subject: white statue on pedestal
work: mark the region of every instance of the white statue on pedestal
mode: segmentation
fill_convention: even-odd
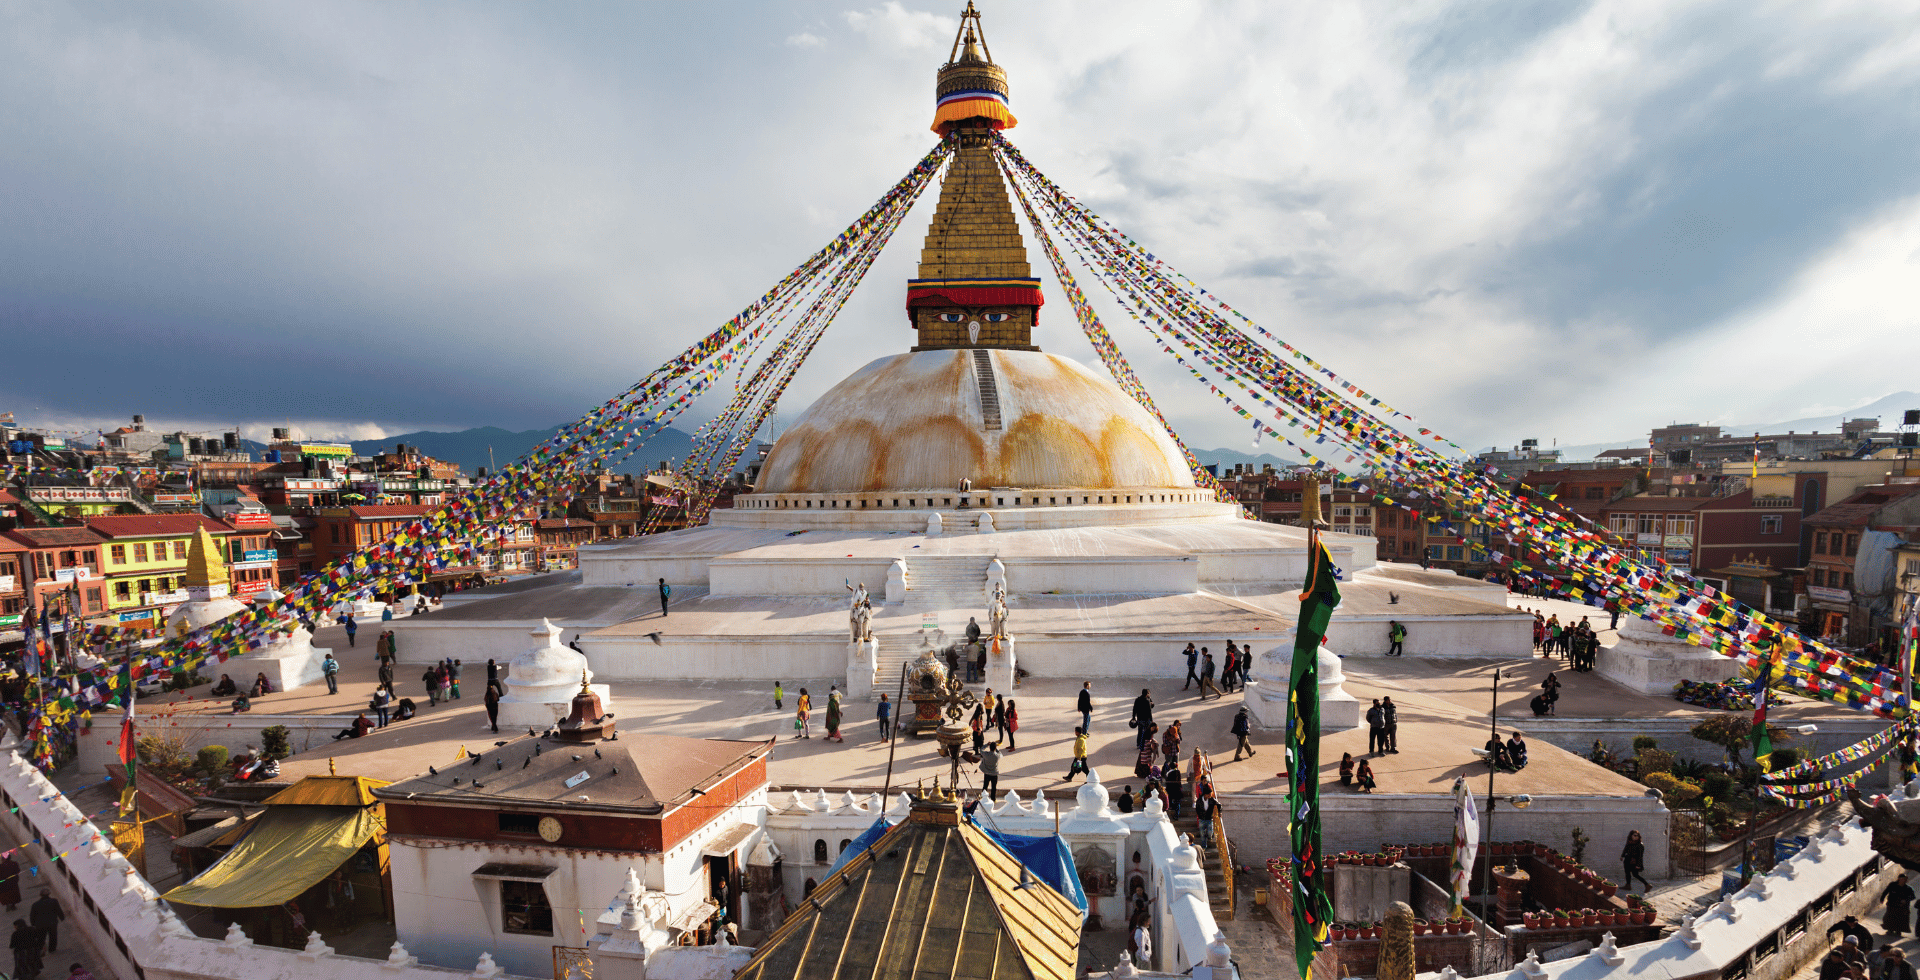
[[[872,612],[869,597],[864,583],[860,583],[857,587],[849,586],[853,594],[849,612],[851,639],[855,644],[872,638],[871,627]]]
[[[1008,610],[1006,605],[1004,588],[996,587],[995,591],[988,610],[990,630],[990,636],[1003,639],[1006,635],[1006,622],[1008,615]]]

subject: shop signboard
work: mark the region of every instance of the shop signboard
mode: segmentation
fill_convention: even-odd
[[[266,578],[247,582],[237,583],[232,586],[232,594],[237,597],[244,598],[266,591],[270,583]]]
[[[74,567],[57,569],[54,576],[56,581],[63,582],[71,582],[79,580],[90,580],[92,576],[92,568],[85,566],[76,566]]]
[[[1691,535],[1674,535],[1670,534],[1664,536],[1663,547],[1670,552],[1676,549],[1690,549],[1694,543]]]
[[[250,549],[242,552],[241,561],[248,562],[270,562],[277,561],[278,555],[274,549]]]
[[[151,619],[154,614],[154,610],[138,610],[140,611],[123,612],[118,614],[118,620],[123,623],[131,623]]]
[[[1635,542],[1637,546],[1646,547],[1657,547],[1661,545],[1662,541],[1662,535],[1655,533],[1648,533],[1645,532],[1637,534]]]
[[[23,619],[23,614],[14,614],[10,615],[0,615],[0,628],[9,628],[21,626]]]
[[[1808,585],[1806,590],[1809,597],[1817,601],[1839,604],[1847,604],[1851,602],[1851,595],[1850,590]]]
[[[248,511],[240,511],[229,516],[226,521],[236,528],[270,528],[274,526],[271,513]]]

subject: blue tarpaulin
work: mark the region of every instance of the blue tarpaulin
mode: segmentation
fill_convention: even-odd
[[[1031,837],[1004,833],[982,827],[975,821],[974,827],[1006,850],[1035,876],[1069,899],[1084,915],[1088,909],[1088,900],[1080,884],[1073,858],[1063,839],[1057,836]],[[828,871],[829,877],[855,856],[869,848],[892,827],[883,816],[851,842]]]

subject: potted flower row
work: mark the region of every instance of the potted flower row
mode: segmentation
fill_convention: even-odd
[[[1398,855],[1385,852],[1378,852],[1371,854],[1362,854],[1352,850],[1326,858],[1325,865],[1328,869],[1339,864],[1383,867],[1393,865],[1398,859]]]
[[[1333,941],[1342,941],[1380,938],[1382,927],[1370,921],[1360,922],[1335,922],[1330,930]]]
[[[1471,929],[1471,921],[1463,916],[1456,916],[1444,920],[1429,922],[1428,920],[1415,918],[1413,931],[1415,935],[1456,935],[1469,933]]]
[[[1528,912],[1523,914],[1523,925],[1529,929],[1545,929],[1635,925],[1651,924],[1654,912],[1650,907],[1617,911],[1613,910],[1597,910],[1588,908],[1575,910],[1561,909],[1538,913]]]
[[[1451,845],[1444,843],[1424,844],[1383,845],[1383,851],[1390,853],[1399,852],[1406,857],[1439,857],[1448,856],[1451,851]]]

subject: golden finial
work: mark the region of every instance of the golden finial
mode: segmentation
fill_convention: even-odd
[[[587,668],[582,668],[582,684],[581,693],[590,693],[591,691],[589,680],[589,673]]]
[[[335,759],[330,756],[329,759],[329,775],[337,775],[337,768]]]

